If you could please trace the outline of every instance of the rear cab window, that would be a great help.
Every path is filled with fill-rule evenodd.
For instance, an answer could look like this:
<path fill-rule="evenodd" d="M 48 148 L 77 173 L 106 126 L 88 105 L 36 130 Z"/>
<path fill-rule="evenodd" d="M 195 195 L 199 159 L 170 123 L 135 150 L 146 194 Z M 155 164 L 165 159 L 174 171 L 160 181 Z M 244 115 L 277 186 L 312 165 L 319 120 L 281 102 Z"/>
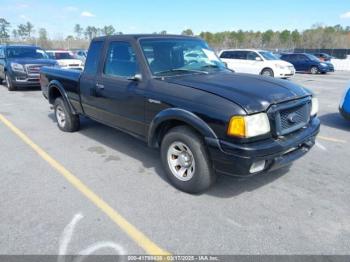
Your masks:
<path fill-rule="evenodd" d="M 103 47 L 104 42 L 102 41 L 95 41 L 91 43 L 90 47 L 86 61 L 84 71 L 85 74 L 91 75 L 95 75 L 97 72 L 101 54 Z"/>

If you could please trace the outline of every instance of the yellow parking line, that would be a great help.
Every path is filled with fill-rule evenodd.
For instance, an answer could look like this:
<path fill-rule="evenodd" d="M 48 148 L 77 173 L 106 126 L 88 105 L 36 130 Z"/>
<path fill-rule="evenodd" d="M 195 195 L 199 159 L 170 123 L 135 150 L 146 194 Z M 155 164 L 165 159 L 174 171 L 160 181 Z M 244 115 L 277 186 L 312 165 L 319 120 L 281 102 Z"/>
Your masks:
<path fill-rule="evenodd" d="M 346 143 L 346 141 L 344 140 L 342 140 L 330 137 L 322 136 L 318 135 L 317 138 L 327 141 L 341 143 Z"/>
<path fill-rule="evenodd" d="M 114 209 L 101 198 L 97 195 L 75 176 L 47 153 L 43 149 L 37 145 L 27 136 L 2 115 L 0 113 L 0 121 L 2 122 L 37 153 L 41 157 L 47 162 L 63 176 L 70 183 L 87 198 L 101 210 L 116 224 L 132 239 L 143 249 L 150 255 L 168 255 L 169 253 L 161 248 L 140 231 L 123 217 Z"/>

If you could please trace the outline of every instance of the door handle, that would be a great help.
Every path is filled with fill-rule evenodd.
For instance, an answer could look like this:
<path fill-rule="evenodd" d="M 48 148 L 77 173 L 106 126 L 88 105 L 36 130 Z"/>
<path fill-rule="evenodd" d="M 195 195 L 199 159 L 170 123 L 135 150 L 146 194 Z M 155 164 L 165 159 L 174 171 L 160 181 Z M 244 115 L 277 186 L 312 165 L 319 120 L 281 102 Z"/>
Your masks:
<path fill-rule="evenodd" d="M 98 84 L 97 82 L 96 87 L 96 88 L 100 89 L 104 89 L 104 85 L 102 84 Z"/>

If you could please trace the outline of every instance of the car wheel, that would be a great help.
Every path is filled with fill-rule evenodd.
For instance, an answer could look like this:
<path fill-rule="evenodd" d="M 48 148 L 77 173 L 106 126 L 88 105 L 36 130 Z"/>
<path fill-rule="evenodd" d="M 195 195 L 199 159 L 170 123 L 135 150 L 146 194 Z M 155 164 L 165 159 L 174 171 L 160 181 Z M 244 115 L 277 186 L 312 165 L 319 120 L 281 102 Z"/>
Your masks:
<path fill-rule="evenodd" d="M 262 76 L 273 77 L 274 77 L 274 72 L 270 69 L 266 68 L 268 69 L 263 69 L 261 73 Z"/>
<path fill-rule="evenodd" d="M 192 193 L 200 193 L 207 189 L 215 182 L 216 176 L 213 172 L 206 148 L 201 137 L 189 127 L 183 126 L 172 128 L 164 137 L 161 144 L 161 158 L 168 178 L 175 187 L 185 192 Z"/>
<path fill-rule="evenodd" d="M 79 116 L 71 113 L 69 108 L 61 97 L 60 97 L 55 100 L 54 105 L 54 109 L 55 115 L 59 129 L 65 132 L 74 132 L 78 130 L 79 130 L 80 124 Z"/>
<path fill-rule="evenodd" d="M 8 75 L 9 74 L 5 73 L 5 84 L 9 91 L 14 91 L 16 89 L 11 79 Z"/>
<path fill-rule="evenodd" d="M 319 71 L 317 67 L 315 66 L 313 66 L 313 68 L 312 66 L 310 70 L 311 74 L 318 74 Z"/>

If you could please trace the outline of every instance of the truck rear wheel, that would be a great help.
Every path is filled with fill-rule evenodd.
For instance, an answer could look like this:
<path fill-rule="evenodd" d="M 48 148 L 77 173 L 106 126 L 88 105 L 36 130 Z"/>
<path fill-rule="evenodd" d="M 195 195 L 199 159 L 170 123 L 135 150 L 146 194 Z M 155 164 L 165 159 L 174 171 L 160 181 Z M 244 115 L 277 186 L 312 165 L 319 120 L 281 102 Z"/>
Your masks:
<path fill-rule="evenodd" d="M 180 126 L 172 129 L 164 136 L 161 145 L 161 158 L 168 178 L 175 187 L 185 192 L 192 193 L 199 193 L 209 188 L 215 181 L 216 176 L 213 172 L 206 148 L 200 136 L 190 128 L 185 126 Z"/>
<path fill-rule="evenodd" d="M 55 115 L 59 129 L 65 132 L 74 132 L 78 130 L 79 130 L 80 124 L 79 116 L 71 113 L 69 108 L 61 97 L 57 97 L 54 103 L 54 109 Z"/>

